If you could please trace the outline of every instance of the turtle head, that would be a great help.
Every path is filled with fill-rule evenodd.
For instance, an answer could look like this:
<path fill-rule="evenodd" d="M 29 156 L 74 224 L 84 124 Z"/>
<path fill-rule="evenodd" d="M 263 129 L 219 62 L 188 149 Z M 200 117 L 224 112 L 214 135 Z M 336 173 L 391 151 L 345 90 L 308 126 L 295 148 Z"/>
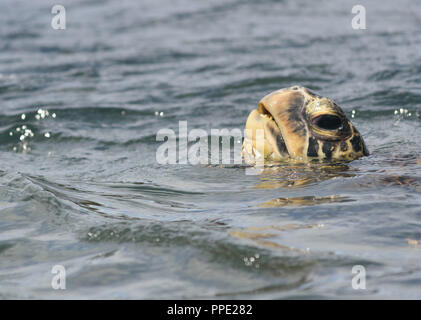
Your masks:
<path fill-rule="evenodd" d="M 256 157 L 263 157 L 268 160 L 281 161 L 294 160 L 306 162 L 313 159 L 328 160 L 339 160 L 350 161 L 369 154 L 362 137 L 338 105 L 328 98 L 320 96 L 302 87 L 294 86 L 294 87 L 278 90 L 264 97 L 258 104 L 258 108 L 252 111 L 247 119 L 245 139 L 243 145 L 243 154 L 247 160 L 255 161 Z"/>

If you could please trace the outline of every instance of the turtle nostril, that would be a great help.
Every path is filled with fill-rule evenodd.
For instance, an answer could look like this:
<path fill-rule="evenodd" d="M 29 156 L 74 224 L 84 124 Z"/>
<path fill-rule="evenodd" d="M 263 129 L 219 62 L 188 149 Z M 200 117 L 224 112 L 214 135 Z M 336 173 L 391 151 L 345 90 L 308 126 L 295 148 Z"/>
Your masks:
<path fill-rule="evenodd" d="M 328 114 L 324 115 L 319 115 L 312 119 L 312 124 L 322 129 L 327 130 L 335 130 L 339 129 L 342 125 L 342 121 L 340 117 L 333 115 Z"/>

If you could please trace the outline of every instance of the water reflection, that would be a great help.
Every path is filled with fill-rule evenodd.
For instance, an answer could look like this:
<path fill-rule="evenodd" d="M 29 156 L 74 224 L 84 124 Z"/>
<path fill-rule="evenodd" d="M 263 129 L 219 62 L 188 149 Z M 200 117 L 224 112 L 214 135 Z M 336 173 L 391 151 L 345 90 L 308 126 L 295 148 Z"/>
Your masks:
<path fill-rule="evenodd" d="M 338 177 L 351 177 L 355 176 L 348 165 L 342 163 L 338 164 L 311 163 L 307 164 L 301 164 L 274 166 L 265 167 L 261 173 L 261 183 L 256 184 L 255 188 L 258 189 L 294 188 L 298 187 L 302 187 L 313 183 L 327 180 Z"/>
<path fill-rule="evenodd" d="M 227 232 L 232 236 L 241 239 L 246 239 L 251 240 L 260 246 L 271 248 L 275 248 L 301 254 L 306 254 L 310 251 L 307 249 L 300 249 L 285 245 L 278 243 L 280 242 L 275 241 L 277 237 L 286 232 L 289 232 L 308 229 L 306 230 L 317 229 L 325 226 L 322 224 L 286 224 L 284 225 L 273 225 L 258 227 L 250 227 L 239 229 L 232 229 Z"/>
<path fill-rule="evenodd" d="M 349 202 L 354 200 L 350 198 L 336 195 L 329 196 L 320 197 L 314 196 L 304 196 L 284 198 L 282 197 L 271 200 L 260 204 L 260 207 L 264 208 L 273 207 L 288 207 L 303 206 L 307 206 L 318 205 L 328 203 Z"/>

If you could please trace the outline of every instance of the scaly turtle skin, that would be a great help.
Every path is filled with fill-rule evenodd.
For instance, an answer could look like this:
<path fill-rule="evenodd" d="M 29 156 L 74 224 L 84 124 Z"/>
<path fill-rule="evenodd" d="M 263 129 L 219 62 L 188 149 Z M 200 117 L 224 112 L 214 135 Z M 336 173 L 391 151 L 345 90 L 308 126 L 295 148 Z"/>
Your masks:
<path fill-rule="evenodd" d="M 259 160 L 307 162 L 314 159 L 325 160 L 330 160 L 350 161 L 369 154 L 368 150 L 359 132 L 347 118 L 341 108 L 330 99 L 318 95 L 303 87 L 295 86 L 276 91 L 264 97 L 258 104 L 258 108 L 252 111 L 247 120 L 245 137 L 241 152 L 248 163 L 254 163 Z"/>

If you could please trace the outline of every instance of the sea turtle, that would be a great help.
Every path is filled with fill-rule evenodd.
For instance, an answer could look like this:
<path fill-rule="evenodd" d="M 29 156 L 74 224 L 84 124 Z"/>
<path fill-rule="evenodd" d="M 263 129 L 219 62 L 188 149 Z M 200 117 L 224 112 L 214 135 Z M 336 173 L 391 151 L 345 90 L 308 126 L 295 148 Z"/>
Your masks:
<path fill-rule="evenodd" d="M 251 164 L 258 164 L 259 159 L 268 160 L 256 180 L 255 189 L 279 189 L 279 196 L 274 199 L 267 199 L 262 191 L 256 198 L 265 200 L 255 205 L 264 210 L 283 207 L 282 214 L 288 216 L 287 220 L 294 219 L 295 213 L 299 212 L 296 208 L 306 206 L 339 205 L 317 211 L 317 218 L 326 219 L 328 224 L 330 215 L 346 213 L 347 209 L 341 212 L 339 203 L 349 202 L 358 205 L 359 197 L 348 191 L 355 189 L 360 193 L 371 193 L 371 188 L 377 195 L 380 186 L 407 189 L 412 192 L 421 191 L 421 178 L 414 174 L 421 162 L 418 154 L 410 154 L 388 155 L 385 159 L 380 155 L 376 155 L 352 166 L 349 161 L 368 155 L 368 150 L 361 135 L 337 104 L 328 98 L 320 96 L 303 87 L 294 86 L 270 93 L 260 101 L 257 108 L 251 112 L 247 119 L 245 137 L 242 148 L 244 159 Z M 257 245 L 268 248 L 274 248 L 306 254 L 306 250 L 291 247 L 279 242 L 288 238 L 286 233 L 296 230 L 324 228 L 324 224 L 308 225 L 300 222 L 289 225 L 276 224 L 264 225 L 260 224 L 246 227 L 229 229 L 229 234 L 234 237 L 254 241 Z M 341 178 L 324 187 L 320 193 L 316 183 L 336 178 Z M 408 244 L 418 245 L 419 240 L 407 239 Z M 302 212 L 314 218 L 312 210 Z M 257 259 L 252 260 L 244 259 L 247 266 Z M 408 166 L 403 176 L 401 172 L 403 166 Z M 304 188 L 312 184 L 312 188 Z M 268 194 L 276 194 L 275 190 Z"/>
<path fill-rule="evenodd" d="M 359 132 L 347 118 L 341 108 L 329 98 L 320 96 L 306 88 L 298 86 L 293 86 L 270 93 L 259 102 L 258 107 L 251 112 L 246 123 L 245 137 L 242 148 L 242 153 L 247 163 L 255 163 L 260 159 L 279 161 L 307 162 L 314 160 L 350 161 L 370 154 Z"/>

